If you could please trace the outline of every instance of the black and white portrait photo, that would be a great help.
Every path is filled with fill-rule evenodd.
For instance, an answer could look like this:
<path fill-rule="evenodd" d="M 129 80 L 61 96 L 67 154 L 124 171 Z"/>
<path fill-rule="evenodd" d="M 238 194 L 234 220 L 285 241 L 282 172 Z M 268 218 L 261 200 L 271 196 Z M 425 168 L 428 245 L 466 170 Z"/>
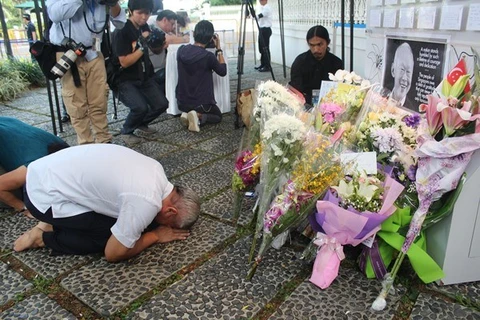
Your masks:
<path fill-rule="evenodd" d="M 387 37 L 386 42 L 385 67 L 383 73 L 383 86 L 391 91 L 391 98 L 401 103 L 403 107 L 418 112 L 418 108 L 419 104 L 427 102 L 427 95 L 432 93 L 433 91 L 443 79 L 443 69 L 446 46 L 445 41 L 433 42 L 418 41 L 409 39 L 393 38 Z"/>

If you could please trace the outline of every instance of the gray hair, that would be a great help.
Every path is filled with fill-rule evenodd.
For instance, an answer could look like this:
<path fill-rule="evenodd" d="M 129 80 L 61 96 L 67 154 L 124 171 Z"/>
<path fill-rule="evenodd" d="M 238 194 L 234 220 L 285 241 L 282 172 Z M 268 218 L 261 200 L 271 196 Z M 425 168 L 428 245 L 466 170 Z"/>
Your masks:
<path fill-rule="evenodd" d="M 179 217 L 176 222 L 177 226 L 176 227 L 180 229 L 190 229 L 193 225 L 198 219 L 200 211 L 200 198 L 197 193 L 190 188 L 176 185 L 175 189 L 180 198 L 175 202 L 175 206 L 180 213 Z"/>

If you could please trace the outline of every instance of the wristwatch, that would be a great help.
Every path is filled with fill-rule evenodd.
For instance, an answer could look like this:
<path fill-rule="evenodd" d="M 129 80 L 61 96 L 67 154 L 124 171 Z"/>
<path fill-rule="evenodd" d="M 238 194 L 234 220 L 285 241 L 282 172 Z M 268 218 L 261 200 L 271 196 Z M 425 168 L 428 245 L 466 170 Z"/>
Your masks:
<path fill-rule="evenodd" d="M 216 57 L 218 54 L 222 54 L 223 56 L 223 50 L 221 49 L 216 49 L 215 53 Z"/>

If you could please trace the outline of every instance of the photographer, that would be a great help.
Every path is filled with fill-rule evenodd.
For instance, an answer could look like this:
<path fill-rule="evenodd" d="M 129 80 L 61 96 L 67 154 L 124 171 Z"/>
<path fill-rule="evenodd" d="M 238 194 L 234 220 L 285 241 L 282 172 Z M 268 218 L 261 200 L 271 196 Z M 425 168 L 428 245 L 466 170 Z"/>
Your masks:
<path fill-rule="evenodd" d="M 119 30 L 114 39 L 113 48 L 123 69 L 120 75 L 119 88 L 119 98 L 130 110 L 125 122 L 121 131 L 122 139 L 128 144 L 134 144 L 140 142 L 141 138 L 133 134 L 136 129 L 144 134 L 153 134 L 156 130 L 148 127 L 149 123 L 155 119 L 168 108 L 168 102 L 159 85 L 155 80 L 153 67 L 149 57 L 149 47 L 162 48 L 165 41 L 165 34 L 157 30 L 151 31 L 146 23 L 151 13 L 153 6 L 153 0 L 129 0 L 128 5 L 130 16 L 123 29 Z"/>
<path fill-rule="evenodd" d="M 173 44 L 187 43 L 190 41 L 190 37 L 187 35 L 178 36 L 173 33 L 174 32 L 177 19 L 176 13 L 170 10 L 163 10 L 158 13 L 156 20 L 156 24 L 153 28 L 157 28 L 165 33 L 166 40 L 164 45 L 159 51 L 153 50 L 150 51 L 150 59 L 153 65 L 155 73 L 155 78 L 162 88 L 163 92 L 165 92 L 166 56 L 166 52 L 168 45 Z"/>
<path fill-rule="evenodd" d="M 214 34 L 214 28 L 212 23 L 203 19 L 195 26 L 194 35 L 194 44 L 185 45 L 179 48 L 177 53 L 178 71 L 178 83 L 176 89 L 176 95 L 179 109 L 183 112 L 179 120 L 191 131 L 200 132 L 200 126 L 207 124 L 213 124 L 221 122 L 222 118 L 222 114 L 216 103 L 214 94 L 213 77 L 213 71 L 223 78 L 227 73 L 227 68 L 220 44 L 220 40 L 217 34 Z M 205 49 L 212 40 L 214 44 L 215 49 L 215 54 Z"/>
<path fill-rule="evenodd" d="M 50 30 L 50 41 L 59 47 L 62 52 L 57 52 L 57 58 L 59 62 L 66 52 L 73 49 L 81 48 L 83 50 L 74 50 L 75 54 L 81 53 L 72 64 L 71 68 L 67 70 L 61 79 L 63 99 L 72 124 L 77 134 L 77 140 L 79 144 L 96 143 L 107 143 L 111 142 L 112 137 L 108 130 L 107 114 L 107 100 L 109 91 L 106 81 L 105 61 L 100 49 L 104 28 L 109 26 L 106 20 L 108 9 L 113 23 L 119 22 L 123 23 L 126 19 L 125 14 L 117 1 L 105 0 L 46 0 L 48 14 L 53 23 Z M 62 42 L 71 47 L 62 47 Z"/>

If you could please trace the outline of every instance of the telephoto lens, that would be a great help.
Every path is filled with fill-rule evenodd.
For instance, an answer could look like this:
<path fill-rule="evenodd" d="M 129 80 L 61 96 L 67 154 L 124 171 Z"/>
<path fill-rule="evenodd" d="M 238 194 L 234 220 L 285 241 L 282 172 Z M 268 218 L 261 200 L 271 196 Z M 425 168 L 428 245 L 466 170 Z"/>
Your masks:
<path fill-rule="evenodd" d="M 61 41 L 61 46 L 68 49 L 65 53 L 57 62 L 51 70 L 52 73 L 61 78 L 71 67 L 79 56 L 85 56 L 87 49 L 82 43 L 77 43 L 72 39 L 66 37 Z"/>
<path fill-rule="evenodd" d="M 65 53 L 57 62 L 51 70 L 51 72 L 61 78 L 71 67 L 75 62 L 78 56 L 77 55 L 72 49 L 67 50 Z"/>

